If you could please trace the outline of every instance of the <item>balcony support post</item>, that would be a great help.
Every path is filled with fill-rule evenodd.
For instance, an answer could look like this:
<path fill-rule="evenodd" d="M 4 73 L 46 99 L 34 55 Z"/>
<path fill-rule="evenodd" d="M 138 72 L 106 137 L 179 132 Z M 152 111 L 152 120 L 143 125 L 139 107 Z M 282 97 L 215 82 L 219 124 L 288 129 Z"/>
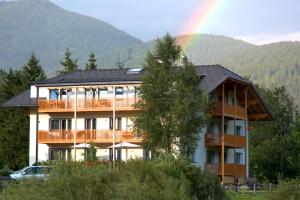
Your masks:
<path fill-rule="evenodd" d="M 236 115 L 237 103 L 236 88 L 236 82 L 234 85 L 234 137 L 235 135 L 234 140 L 234 161 L 235 165 L 234 166 L 234 170 L 235 174 L 237 174 L 236 167 L 236 143 L 237 145 L 236 136 Z"/>
<path fill-rule="evenodd" d="M 224 122 L 225 118 L 224 120 L 224 107 L 225 99 L 224 95 L 225 91 L 225 86 L 223 82 L 222 87 L 222 131 L 221 135 L 222 133 L 221 139 L 222 145 L 221 149 L 222 147 L 221 154 L 221 183 L 223 186 L 224 180 L 224 166 L 225 162 L 224 158 L 225 156 L 224 139 L 224 124 L 225 126 Z"/>
<path fill-rule="evenodd" d="M 77 124 L 77 87 L 75 87 L 75 98 L 74 105 L 75 103 L 74 108 L 74 125 L 73 136 L 74 152 L 74 161 L 76 161 L 76 140 Z"/>
<path fill-rule="evenodd" d="M 115 127 L 116 121 L 115 110 L 116 96 L 115 92 L 116 88 L 115 84 L 113 87 L 113 131 L 112 135 L 113 143 L 113 149 L 112 147 L 113 151 L 112 153 L 113 159 L 113 165 L 114 167 L 115 159 L 115 131 L 116 125 Z"/>
<path fill-rule="evenodd" d="M 249 176 L 249 145 L 248 128 L 248 113 L 247 109 L 248 105 L 248 98 L 247 100 L 248 96 L 248 91 L 246 87 L 245 92 L 245 108 L 246 112 L 245 127 L 246 143 L 245 155 L 246 159 L 245 158 L 246 170 L 246 178 L 250 177 Z"/>
<path fill-rule="evenodd" d="M 36 153 L 35 157 L 35 161 L 37 164 L 38 160 L 38 141 L 39 133 L 38 135 L 39 129 L 39 86 L 36 86 L 36 136 L 35 155 Z"/>

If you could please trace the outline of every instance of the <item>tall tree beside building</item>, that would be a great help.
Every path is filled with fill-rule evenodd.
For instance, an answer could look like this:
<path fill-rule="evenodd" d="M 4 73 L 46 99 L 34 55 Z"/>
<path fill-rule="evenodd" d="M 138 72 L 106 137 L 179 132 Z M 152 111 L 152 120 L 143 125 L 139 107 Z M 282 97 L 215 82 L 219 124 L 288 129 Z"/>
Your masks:
<path fill-rule="evenodd" d="M 153 52 L 149 52 L 145 61 L 145 70 L 143 74 L 141 86 L 139 92 L 141 99 L 137 104 L 136 107 L 141 109 L 140 113 L 135 120 L 134 127 L 136 131 L 144 136 L 144 147 L 158 153 L 179 153 L 185 156 L 190 155 L 195 148 L 199 137 L 199 131 L 205 124 L 206 120 L 204 115 L 207 103 L 206 96 L 199 88 L 200 78 L 197 76 L 195 66 L 186 59 L 182 62 L 181 58 L 182 54 L 181 48 L 175 43 L 177 42 L 168 34 L 161 39 L 157 40 L 156 46 Z M 178 66 L 180 63 L 182 66 Z"/>
<path fill-rule="evenodd" d="M 97 69 L 97 66 L 95 54 L 92 52 L 91 52 L 89 56 L 88 61 L 86 64 L 86 65 L 85 69 L 88 70 L 93 70 Z"/>
<path fill-rule="evenodd" d="M 67 51 L 66 49 L 64 60 L 60 62 L 63 67 L 63 69 L 57 71 L 57 75 L 63 75 L 70 72 L 76 71 L 78 69 L 77 60 L 73 60 L 71 57 L 72 54 L 70 50 L 67 47 Z"/>
<path fill-rule="evenodd" d="M 32 53 L 26 64 L 23 67 L 23 72 L 24 80 L 27 82 L 33 82 L 43 80 L 47 79 L 44 71 L 42 67 L 39 62 L 39 59 Z"/>
<path fill-rule="evenodd" d="M 299 126 L 299 121 L 295 120 L 294 115 L 297 109 L 293 99 L 288 93 L 285 87 L 279 87 L 272 89 L 261 89 L 263 96 L 271 110 L 274 120 L 266 122 L 256 122 L 250 126 L 252 126 L 250 133 L 250 165 L 253 175 L 261 179 L 266 179 L 273 182 L 276 182 L 279 176 L 283 178 L 293 178 L 300 175 L 300 150 L 299 145 L 300 133 L 298 128 Z"/>
<path fill-rule="evenodd" d="M 21 109 L 7 109 L 1 108 L 0 111 L 0 167 L 7 166 L 11 169 L 16 170 L 28 165 L 28 158 L 29 134 L 28 136 L 29 128 L 29 121 L 28 112 Z M 45 74 L 38 60 L 33 53 L 21 70 L 13 70 L 11 69 L 7 72 L 1 70 L 0 73 L 1 80 L 0 83 L 0 103 L 14 96 L 19 94 L 28 88 L 28 83 L 36 81 L 43 80 L 46 78 Z"/>
<path fill-rule="evenodd" d="M 26 113 L 21 110 L 17 109 L 7 109 L 1 108 L 0 112 L 0 168 L 6 166 L 14 170 L 18 169 L 27 165 L 28 163 L 28 150 L 29 140 L 28 135 L 29 123 L 29 119 Z M 11 69 L 7 72 L 1 70 L 1 78 L 3 78 L 0 83 L 0 103 L 22 92 L 26 87 L 23 74 L 21 70 L 13 70 Z"/>

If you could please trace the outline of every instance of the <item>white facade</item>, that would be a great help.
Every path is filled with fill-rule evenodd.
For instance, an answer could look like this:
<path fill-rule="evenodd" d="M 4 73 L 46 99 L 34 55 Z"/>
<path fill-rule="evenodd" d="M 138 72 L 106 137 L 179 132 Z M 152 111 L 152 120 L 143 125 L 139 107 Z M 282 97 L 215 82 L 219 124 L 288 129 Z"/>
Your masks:
<path fill-rule="evenodd" d="M 78 112 L 76 109 L 70 111 L 48 112 L 38 112 L 39 121 L 38 126 L 38 131 L 50 132 L 53 128 L 52 120 L 56 120 L 60 125 L 64 122 L 58 121 L 63 119 L 71 131 L 85 131 L 87 127 L 87 119 L 92 119 L 92 129 L 97 133 L 101 134 L 112 129 L 112 117 L 116 118 L 114 129 L 125 131 L 131 131 L 133 126 L 133 119 L 137 114 L 132 111 L 116 111 L 114 116 L 112 110 L 96 111 L 91 110 Z M 55 100 L 59 100 L 66 101 L 70 100 L 74 101 L 75 97 L 77 105 L 84 107 L 85 100 L 102 99 L 125 99 L 136 98 L 136 88 L 134 85 L 118 86 L 112 86 L 94 85 L 92 86 L 66 86 L 65 88 L 59 87 L 40 87 L 38 92 L 35 86 L 31 86 L 31 97 L 35 98 L 38 93 L 39 99 L 43 99 L 48 101 L 52 101 L 51 90 L 57 90 Z M 204 128 L 200 131 L 198 144 L 192 156 L 192 161 L 195 165 L 205 169 L 207 164 L 221 164 L 221 148 L 212 148 L 206 144 L 206 134 L 208 133 L 218 138 L 221 133 L 221 118 L 215 118 L 208 127 Z M 66 143 L 52 143 L 46 142 L 38 144 L 38 161 L 45 161 L 53 159 L 74 159 L 78 161 L 85 159 L 86 151 L 82 148 L 73 148 L 74 143 L 70 142 Z M 225 147 L 225 164 L 233 164 L 246 165 L 246 172 L 248 175 L 248 141 L 246 141 L 246 148 L 241 148 Z M 225 135 L 247 137 L 247 120 L 236 119 L 230 118 L 226 118 L 224 122 L 224 131 Z M 29 159 L 29 166 L 36 162 L 36 132 L 37 128 L 36 119 L 36 112 L 30 113 L 30 136 Z M 116 149 L 114 154 L 116 159 L 124 160 L 133 159 L 143 159 L 147 153 L 141 148 L 128 148 Z M 96 143 L 96 157 L 100 160 L 108 160 L 112 159 L 112 149 L 108 148 L 113 142 L 103 142 L 101 143 Z M 229 97 L 227 97 L 226 102 L 232 105 L 234 102 L 231 91 Z"/>

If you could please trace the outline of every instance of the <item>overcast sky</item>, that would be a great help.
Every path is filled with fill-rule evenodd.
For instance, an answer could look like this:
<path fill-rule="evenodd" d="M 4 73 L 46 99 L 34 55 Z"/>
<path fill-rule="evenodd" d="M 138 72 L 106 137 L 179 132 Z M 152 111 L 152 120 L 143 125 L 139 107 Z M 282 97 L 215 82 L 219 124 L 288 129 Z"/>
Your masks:
<path fill-rule="evenodd" d="M 200 5 L 202 0 L 50 0 L 54 3 L 66 9 L 102 20 L 144 41 L 147 41 L 163 35 L 167 32 L 176 35 L 181 31 L 184 25 L 188 22 L 196 8 Z M 267 43 L 282 40 L 300 40 L 300 0 L 221 0 L 223 4 L 221 11 L 217 11 L 213 14 L 214 20 L 208 19 L 208 26 L 203 30 L 203 33 L 215 34 L 229 36 L 246 40 L 246 41 L 258 44 Z"/>

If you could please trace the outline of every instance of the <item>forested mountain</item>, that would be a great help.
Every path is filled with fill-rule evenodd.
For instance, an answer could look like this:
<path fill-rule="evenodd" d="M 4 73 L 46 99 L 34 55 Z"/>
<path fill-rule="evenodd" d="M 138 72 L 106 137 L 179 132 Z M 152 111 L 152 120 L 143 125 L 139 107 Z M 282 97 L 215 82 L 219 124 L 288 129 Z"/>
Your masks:
<path fill-rule="evenodd" d="M 47 0 L 21 0 L 17 1 L 0 1 L 0 66 L 3 70 L 9 67 L 18 68 L 25 63 L 30 54 L 33 52 L 39 57 L 43 66 L 45 66 L 48 73 L 58 68 L 59 61 L 63 56 L 67 47 L 71 50 L 74 58 L 78 59 L 79 64 L 83 64 L 86 60 L 91 50 L 98 56 L 98 66 L 110 66 L 116 61 L 107 58 L 120 48 L 127 47 L 131 45 L 140 44 L 141 41 L 114 27 L 102 21 L 89 17 L 67 11 L 59 7 Z"/>
<path fill-rule="evenodd" d="M 117 63 L 124 63 L 126 67 L 141 66 L 147 51 L 151 49 L 154 45 L 155 40 L 145 43 L 110 25 L 102 21 L 65 10 L 55 5 L 47 0 L 21 0 L 17 1 L 0 1 L 0 69 L 19 68 L 26 63 L 29 56 L 33 52 L 38 56 L 42 65 L 49 76 L 54 76 L 56 70 L 61 68 L 59 61 L 63 59 L 66 48 L 71 50 L 73 58 L 78 59 L 80 68 L 84 68 L 86 62 L 91 50 L 95 53 L 98 67 L 103 68 L 110 68 L 117 67 Z M 223 36 L 209 35 L 196 35 L 195 43 L 186 53 L 189 58 L 196 64 L 221 64 L 265 87 L 271 87 L 281 85 L 286 85 L 289 91 L 296 99 L 299 106 L 300 104 L 300 42 L 286 42 L 274 43 L 266 45 L 255 45 L 239 40 Z M 183 43 L 189 36 L 179 36 L 177 38 L 179 43 Z"/>

